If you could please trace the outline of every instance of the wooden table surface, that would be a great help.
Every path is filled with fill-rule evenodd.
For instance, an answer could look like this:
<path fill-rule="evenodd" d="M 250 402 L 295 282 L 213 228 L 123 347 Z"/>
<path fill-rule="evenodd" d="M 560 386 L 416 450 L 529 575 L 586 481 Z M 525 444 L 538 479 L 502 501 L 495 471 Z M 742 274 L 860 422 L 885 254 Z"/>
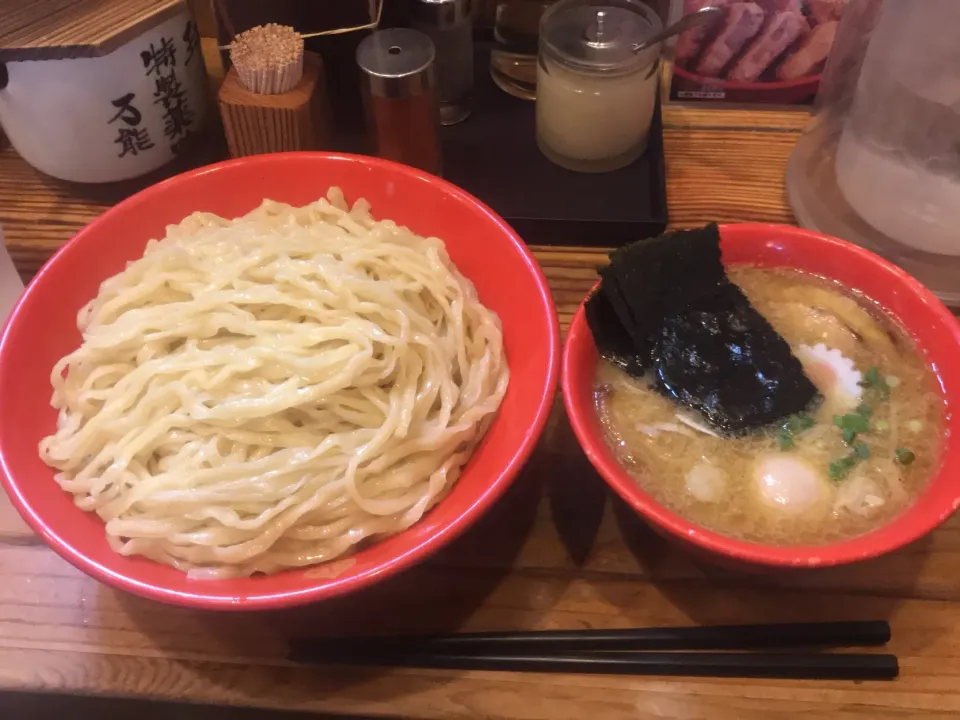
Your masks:
<path fill-rule="evenodd" d="M 925 539 L 891 556 L 842 569 L 742 575 L 704 565 L 664 542 L 613 501 L 580 452 L 559 406 L 534 458 L 512 490 L 480 524 L 438 556 L 406 574 L 350 598 L 281 613 L 216 614 L 176 609 L 116 592 L 81 574 L 43 545 L 0 496 L 0 689 L 119 695 L 405 718 L 634 718 L 732 720 L 855 718 L 957 717 L 960 712 L 960 516 Z M 891 649 L 901 657 L 902 677 L 892 683 L 869 683 L 566 676 L 410 670 L 322 670 L 297 667 L 285 662 L 286 637 L 295 632 L 348 632 L 571 628 L 869 618 L 889 618 L 894 629 Z M 791 222 L 782 184 L 786 161 L 806 117 L 804 112 L 706 110 L 669 106 L 664 116 L 672 223 L 681 227 L 711 220 Z M 8 150 L 0 152 L 0 218 L 10 251 L 26 278 L 78 228 L 117 199 L 44 179 Z M 602 251 L 540 247 L 535 251 L 551 283 L 564 325 L 593 281 Z"/>

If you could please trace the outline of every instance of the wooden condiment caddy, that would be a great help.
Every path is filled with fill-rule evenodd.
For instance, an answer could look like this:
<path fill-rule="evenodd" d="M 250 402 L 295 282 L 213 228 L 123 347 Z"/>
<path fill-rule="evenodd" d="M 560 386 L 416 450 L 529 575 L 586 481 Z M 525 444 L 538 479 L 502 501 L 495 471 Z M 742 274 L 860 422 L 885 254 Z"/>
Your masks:
<path fill-rule="evenodd" d="M 219 92 L 219 104 L 230 156 L 235 157 L 273 152 L 322 149 L 328 138 L 328 118 L 322 60 L 317 54 L 306 52 L 304 56 L 303 74 L 296 86 L 287 92 L 275 94 L 260 94 L 247 90 L 240 81 L 236 67 L 231 67 Z"/>
<path fill-rule="evenodd" d="M 304 52 L 304 40 L 292 27 L 269 23 L 237 34 L 230 46 L 231 67 L 219 93 L 220 108 L 230 155 L 235 157 L 273 152 L 320 149 L 326 140 L 327 126 L 323 64 L 319 55 Z"/>

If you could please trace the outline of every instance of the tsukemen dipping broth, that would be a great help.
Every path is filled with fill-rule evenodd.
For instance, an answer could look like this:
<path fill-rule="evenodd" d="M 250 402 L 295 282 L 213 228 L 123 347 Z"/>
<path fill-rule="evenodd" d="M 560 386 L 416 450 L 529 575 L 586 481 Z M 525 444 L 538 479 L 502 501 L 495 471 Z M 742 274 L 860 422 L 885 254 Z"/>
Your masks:
<path fill-rule="evenodd" d="M 636 244 L 631 256 L 616 255 L 603 277 L 609 304 L 597 293 L 588 305 L 588 319 L 602 355 L 594 388 L 597 410 L 609 445 L 640 486 L 660 503 L 697 524 L 730 536 L 770 545 L 813 545 L 833 542 L 868 532 L 891 520 L 916 498 L 938 467 L 943 428 L 943 404 L 932 373 L 908 337 L 878 307 L 831 281 L 790 270 L 719 266 L 719 236 L 714 227 Z M 617 262 L 657 268 L 662 279 L 656 293 L 634 294 Z M 670 275 L 691 262 L 690 282 Z M 772 362 L 762 354 L 786 351 L 793 357 Z M 689 245 L 675 251 L 659 241 Z M 670 314 L 685 316 L 689 322 L 679 324 Z M 735 298 L 727 308 L 719 297 Z M 689 302 L 678 302 L 679 292 L 687 295 Z M 622 317 L 631 329 L 620 332 Z"/>

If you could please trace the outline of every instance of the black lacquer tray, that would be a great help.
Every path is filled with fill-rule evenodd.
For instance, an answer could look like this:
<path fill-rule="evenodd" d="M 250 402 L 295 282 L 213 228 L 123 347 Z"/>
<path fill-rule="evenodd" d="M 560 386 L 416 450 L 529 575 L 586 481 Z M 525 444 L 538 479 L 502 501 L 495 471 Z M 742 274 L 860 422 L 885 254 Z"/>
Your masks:
<path fill-rule="evenodd" d="M 598 174 L 577 173 L 558 167 L 540 153 L 535 140 L 535 102 L 516 99 L 498 88 L 488 74 L 490 43 L 476 43 L 476 79 L 472 114 L 464 122 L 442 128 L 443 176 L 481 199 L 507 220 L 529 244 L 615 246 L 663 232 L 668 221 L 660 107 L 656 107 L 648 151 L 638 161 L 620 171 Z"/>

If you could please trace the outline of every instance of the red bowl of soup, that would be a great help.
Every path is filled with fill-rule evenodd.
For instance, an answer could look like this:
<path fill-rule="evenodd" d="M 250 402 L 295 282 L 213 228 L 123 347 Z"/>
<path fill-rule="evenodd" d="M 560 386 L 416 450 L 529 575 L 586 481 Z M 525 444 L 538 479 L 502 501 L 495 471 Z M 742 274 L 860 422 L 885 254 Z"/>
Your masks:
<path fill-rule="evenodd" d="M 933 530 L 960 507 L 960 420 L 956 408 L 960 395 L 960 323 L 929 290 L 894 265 L 858 246 L 807 230 L 778 225 L 738 224 L 720 226 L 720 248 L 726 273 L 802 359 L 805 372 L 824 393 L 822 403 L 807 417 L 743 437 L 715 437 L 688 425 L 690 414 L 665 415 L 678 409 L 645 378 L 629 377 L 600 357 L 582 304 L 571 323 L 563 353 L 560 384 L 573 431 L 593 466 L 620 497 L 658 531 L 725 561 L 779 567 L 817 567 L 843 564 L 878 556 L 913 542 Z M 840 368 L 832 378 L 812 372 L 824 363 Z M 843 322 L 835 326 L 827 319 L 834 310 Z M 808 344 L 806 338 L 823 339 L 822 349 Z M 876 323 L 880 334 L 862 322 L 866 316 Z M 817 309 L 812 325 L 804 308 Z M 877 357 L 878 366 L 860 367 Z"/>
<path fill-rule="evenodd" d="M 116 205 L 78 233 L 37 274 L 14 309 L 0 340 L 0 480 L 17 510 L 51 548 L 86 573 L 119 589 L 176 605 L 225 610 L 277 609 L 359 590 L 422 560 L 465 530 L 502 495 L 531 453 L 552 408 L 559 370 L 560 328 L 545 277 L 527 247 L 508 225 L 480 201 L 444 180 L 409 167 L 371 157 L 306 152 L 255 156 L 204 167 L 161 182 Z M 80 509 L 39 455 L 38 444 L 58 429 L 58 412 L 51 405 L 51 371 L 59 360 L 81 346 L 77 312 L 101 292 L 110 299 L 79 318 L 104 349 L 120 348 L 124 361 L 80 360 L 95 366 L 82 387 L 86 412 L 123 407 L 124 412 L 95 428 L 88 416 L 71 459 L 82 469 L 95 451 L 126 465 L 122 476 L 110 465 L 89 482 L 70 470 L 71 492 L 100 512 L 100 495 L 138 484 L 149 497 L 118 496 L 110 511 L 133 507 L 117 516 L 122 554 L 109 544 L 103 516 Z M 278 550 L 266 571 L 246 563 L 240 576 L 189 575 L 202 556 L 237 560 L 236 552 Z M 267 198 L 299 209 L 269 204 L 236 233 L 204 215 L 174 229 L 185 236 L 178 246 L 146 244 L 198 210 L 230 220 L 251 212 Z M 495 412 L 476 409 L 502 387 L 479 375 L 505 355 L 511 376 Z M 351 204 L 363 197 L 371 208 L 351 211 L 313 204 L 338 186 Z M 140 273 L 116 292 L 103 281 L 127 272 Z M 159 561 L 156 553 L 172 553 L 187 568 Z M 139 349 L 129 347 L 139 331 L 151 333 Z M 387 219 L 409 228 L 420 239 L 378 221 Z M 155 376 L 137 375 L 159 356 Z M 138 271 L 146 247 L 154 264 Z M 137 461 L 145 441 L 152 450 L 145 462 Z M 116 398 L 117 388 L 136 390 L 130 397 Z M 176 341 L 156 340 L 158 328 Z M 310 563 L 328 550 L 330 562 Z M 201 377 L 204 363 L 219 370 Z M 368 513 L 355 521 L 357 503 Z"/>

